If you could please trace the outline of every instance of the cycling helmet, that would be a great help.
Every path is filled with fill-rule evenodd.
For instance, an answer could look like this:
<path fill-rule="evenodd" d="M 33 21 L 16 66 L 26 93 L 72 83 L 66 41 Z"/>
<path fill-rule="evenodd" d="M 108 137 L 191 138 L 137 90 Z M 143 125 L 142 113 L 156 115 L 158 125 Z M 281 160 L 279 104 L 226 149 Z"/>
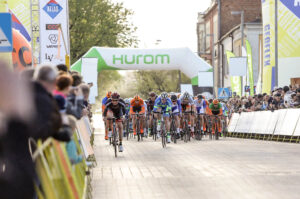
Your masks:
<path fill-rule="evenodd" d="M 119 99 L 120 97 L 120 95 L 116 92 L 115 92 L 111 94 L 111 98 L 114 99 Z"/>
<path fill-rule="evenodd" d="M 176 94 L 171 94 L 171 99 L 172 101 L 176 101 L 177 99 L 177 98 Z"/>
<path fill-rule="evenodd" d="M 156 93 L 154 92 L 150 92 L 149 95 L 151 97 L 156 97 Z"/>
<path fill-rule="evenodd" d="M 183 97 L 184 100 L 186 100 L 190 98 L 190 96 L 188 92 L 184 92 Z"/>
<path fill-rule="evenodd" d="M 110 98 L 112 93 L 111 91 L 108 91 L 106 95 L 107 98 Z"/>
<path fill-rule="evenodd" d="M 166 92 L 162 92 L 164 93 L 161 93 L 161 98 L 163 99 L 167 99 L 168 98 L 168 94 Z"/>
<path fill-rule="evenodd" d="M 123 101 L 125 101 L 125 104 L 130 104 L 130 99 L 127 98 Z"/>
<path fill-rule="evenodd" d="M 214 106 L 215 105 L 219 103 L 220 102 L 216 99 L 214 100 L 213 101 Z"/>
<path fill-rule="evenodd" d="M 135 97 L 134 95 L 134 100 L 137 101 L 141 100 L 140 99 L 140 98 L 137 94 Z"/>
<path fill-rule="evenodd" d="M 200 94 L 198 94 L 197 97 L 198 100 L 203 99 L 203 96 Z"/>

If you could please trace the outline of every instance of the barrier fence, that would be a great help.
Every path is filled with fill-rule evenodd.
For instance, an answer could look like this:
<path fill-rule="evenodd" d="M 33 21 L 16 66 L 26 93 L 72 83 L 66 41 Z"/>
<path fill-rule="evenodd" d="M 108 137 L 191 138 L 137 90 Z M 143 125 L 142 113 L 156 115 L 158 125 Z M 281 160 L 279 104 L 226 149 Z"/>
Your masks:
<path fill-rule="evenodd" d="M 96 165 L 93 149 L 89 139 L 93 136 L 93 132 L 91 126 L 87 117 L 83 117 L 81 120 L 77 121 L 76 130 L 72 138 L 74 141 L 76 146 L 77 154 L 83 157 L 82 161 L 81 161 L 76 164 L 72 164 L 66 150 L 66 143 L 59 142 L 51 138 L 48 139 L 44 142 L 39 141 L 36 145 L 36 149 L 32 156 L 36 166 L 36 170 L 38 177 L 35 183 L 36 192 L 39 199 L 75 199 L 92 198 L 92 188 L 91 184 L 92 172 L 92 167 Z"/>
<path fill-rule="evenodd" d="M 298 142 L 299 142 L 300 138 L 300 109 L 280 109 L 282 110 L 268 111 L 246 112 L 238 113 L 234 113 L 232 116 L 228 126 L 229 136 L 235 137 L 260 139 L 267 140 Z"/>

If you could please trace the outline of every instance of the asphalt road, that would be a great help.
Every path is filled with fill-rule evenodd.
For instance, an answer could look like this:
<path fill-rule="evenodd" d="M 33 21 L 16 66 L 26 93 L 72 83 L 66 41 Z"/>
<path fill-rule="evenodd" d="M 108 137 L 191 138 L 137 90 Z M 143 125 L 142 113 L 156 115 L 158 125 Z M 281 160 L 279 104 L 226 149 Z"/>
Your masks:
<path fill-rule="evenodd" d="M 181 199 L 191 198 L 252 199 L 273 199 L 300 198 L 300 144 L 294 144 L 262 141 L 256 140 L 248 140 L 229 138 L 214 141 L 206 139 L 202 141 L 193 141 L 189 143 L 185 143 L 181 141 L 177 144 L 170 144 L 163 150 L 160 140 L 155 142 L 149 138 L 139 143 L 135 140 L 123 141 L 124 152 L 119 154 L 119 157 L 115 158 L 113 148 L 104 139 L 103 130 L 99 127 L 95 140 L 95 152 L 98 165 L 93 171 L 93 198 L 97 199 L 110 198 L 108 199 L 118 198 L 123 199 L 132 198 L 136 199 L 147 198 L 160 198 Z"/>

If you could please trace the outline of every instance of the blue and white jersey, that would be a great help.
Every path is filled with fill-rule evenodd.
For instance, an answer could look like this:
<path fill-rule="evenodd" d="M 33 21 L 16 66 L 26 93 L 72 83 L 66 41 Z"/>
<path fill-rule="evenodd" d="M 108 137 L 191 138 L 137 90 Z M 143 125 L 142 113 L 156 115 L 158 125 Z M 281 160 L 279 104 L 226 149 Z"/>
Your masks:
<path fill-rule="evenodd" d="M 181 113 L 181 103 L 179 99 L 178 98 L 177 102 L 173 103 L 174 102 L 170 102 L 172 103 L 172 113 Z"/>
<path fill-rule="evenodd" d="M 170 99 L 168 97 L 165 103 L 163 103 L 161 97 L 158 97 L 155 101 L 153 112 L 154 110 L 154 112 L 158 110 L 157 109 L 160 107 L 163 111 L 170 111 L 172 106 L 172 103 Z"/>
<path fill-rule="evenodd" d="M 205 100 L 202 99 L 199 103 L 199 101 L 197 98 L 195 101 L 194 99 L 194 103 L 197 110 L 197 114 L 198 113 L 204 114 L 206 111 L 206 105 L 207 107 Z"/>

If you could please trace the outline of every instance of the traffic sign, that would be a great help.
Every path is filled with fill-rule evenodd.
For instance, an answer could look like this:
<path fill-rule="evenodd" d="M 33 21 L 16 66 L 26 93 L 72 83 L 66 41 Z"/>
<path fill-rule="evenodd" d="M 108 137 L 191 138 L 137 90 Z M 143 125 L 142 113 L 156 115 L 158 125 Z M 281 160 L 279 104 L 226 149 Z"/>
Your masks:
<path fill-rule="evenodd" d="M 218 91 L 218 98 L 221 99 L 226 99 L 230 97 L 230 92 L 228 88 L 219 88 Z"/>
<path fill-rule="evenodd" d="M 12 17 L 10 13 L 0 13 L 0 52 L 12 52 L 13 48 L 12 33 Z"/>

